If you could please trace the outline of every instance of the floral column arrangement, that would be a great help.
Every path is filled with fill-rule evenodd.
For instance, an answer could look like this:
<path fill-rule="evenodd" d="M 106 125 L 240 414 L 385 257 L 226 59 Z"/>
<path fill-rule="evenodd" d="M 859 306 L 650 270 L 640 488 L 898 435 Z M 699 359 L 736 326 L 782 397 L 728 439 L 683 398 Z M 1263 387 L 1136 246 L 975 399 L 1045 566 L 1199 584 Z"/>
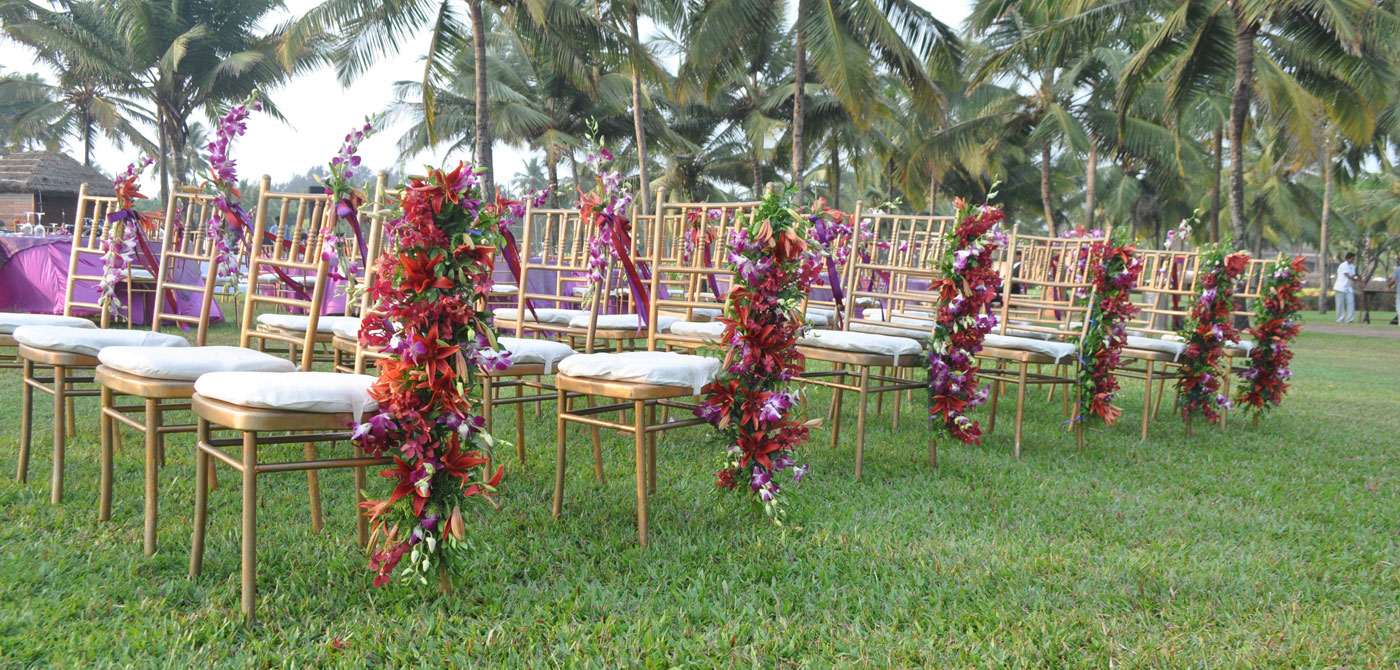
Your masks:
<path fill-rule="evenodd" d="M 1189 435 L 1191 415 L 1199 412 L 1208 422 L 1219 423 L 1222 418 L 1217 408 L 1233 406 L 1231 401 L 1219 392 L 1225 380 L 1221 362 L 1226 344 L 1237 340 L 1239 335 L 1232 322 L 1232 309 L 1234 285 L 1247 266 L 1250 256 L 1245 252 L 1228 253 L 1224 244 L 1202 247 L 1197 269 L 1199 285 L 1185 325 L 1179 333 L 1187 345 L 1180 361 L 1181 372 L 1177 382 L 1178 404 Z"/>
<path fill-rule="evenodd" d="M 980 423 L 965 414 L 988 399 L 988 388 L 979 388 L 975 356 L 982 348 L 983 339 L 997 324 L 997 318 L 990 313 L 990 304 L 1000 293 L 1002 280 L 994 264 L 994 252 L 1005 244 L 1005 233 L 997 225 L 1005 216 L 999 208 L 988 205 L 973 208 L 960 198 L 955 200 L 956 222 L 945 234 L 943 257 L 939 260 L 941 277 L 934 285 L 940 297 L 929 357 L 929 418 L 953 438 L 968 444 L 980 444 Z"/>
<path fill-rule="evenodd" d="M 826 207 L 824 198 L 819 198 L 808 216 L 810 226 L 812 247 L 824 258 L 826 282 L 830 290 L 836 307 L 834 327 L 840 328 L 844 315 L 845 291 L 840 282 L 841 271 L 848 262 L 852 246 L 852 226 L 848 221 L 849 215 L 841 211 Z"/>
<path fill-rule="evenodd" d="M 116 292 L 116 287 L 125 276 L 127 269 L 135 258 L 139 228 L 142 222 L 140 214 L 133 209 L 134 199 L 146 197 L 140 193 L 137 180 L 141 171 L 154 162 L 150 157 L 145 157 L 130 165 L 113 181 L 117 201 L 115 210 L 107 215 L 106 222 L 113 225 L 108 236 L 103 239 L 102 271 L 97 287 L 99 296 L 98 303 L 102 309 L 111 312 L 119 311 L 123 306 Z"/>
<path fill-rule="evenodd" d="M 639 319 L 639 329 L 649 316 L 649 301 L 645 286 L 630 255 L 631 241 L 631 222 L 625 214 L 633 198 L 617 169 L 605 170 L 614 157 L 597 134 L 597 123 L 590 118 L 588 140 L 593 148 L 588 154 L 587 163 L 596 175 L 597 187 L 588 193 L 580 193 L 579 205 L 581 220 L 593 233 L 589 240 L 589 299 L 600 298 L 591 294 L 594 286 L 601 286 L 610 273 L 614 259 L 618 260 L 629 285 Z"/>
<path fill-rule="evenodd" d="M 480 311 L 490 284 L 496 248 L 500 243 L 499 216 L 484 208 L 479 174 L 460 164 L 453 171 L 430 170 L 426 177 L 410 179 L 401 200 L 402 216 L 388 223 L 387 234 L 398 241 L 398 252 L 381 256 L 375 281 L 369 290 L 382 309 L 362 326 L 361 338 L 366 346 L 382 347 L 389 357 L 376 363 L 382 372 L 370 390 L 380 411 L 355 428 L 353 440 L 371 455 L 392 454 L 396 465 L 380 473 L 395 483 L 388 498 L 361 503 L 373 524 L 371 569 L 377 586 L 389 581 L 396 567 L 404 581 L 426 582 L 436 573 L 444 590 L 450 589 L 450 572 L 465 567 L 470 546 L 461 507 L 473 498 L 492 503 L 502 470 L 488 471 L 493 439 L 484 429 L 476 368 L 503 369 L 509 365 L 508 355 L 497 350 L 487 311 Z"/>
<path fill-rule="evenodd" d="M 231 292 L 237 289 L 239 274 L 234 250 L 242 239 L 251 232 L 249 217 L 240 204 L 242 195 L 237 188 L 236 161 L 230 158 L 228 152 L 232 142 L 246 132 L 246 121 L 252 111 L 262 111 L 262 105 L 255 93 L 244 103 L 233 107 L 220 119 L 215 141 L 207 145 L 210 176 L 202 188 L 213 191 L 213 202 L 215 213 L 206 223 L 206 234 L 215 246 L 216 278 Z"/>
<path fill-rule="evenodd" d="M 1254 413 L 1256 419 L 1265 411 L 1280 404 L 1292 375 L 1288 366 L 1294 353 L 1288 347 L 1300 330 L 1298 315 L 1305 305 L 1299 296 L 1306 272 L 1305 261 L 1301 255 L 1290 259 L 1279 258 L 1265 270 L 1268 274 L 1261 289 L 1261 298 L 1257 301 L 1254 325 L 1249 331 L 1256 339 L 1257 345 L 1250 353 L 1247 368 L 1238 375 L 1246 383 L 1237 394 L 1236 401 Z"/>
<path fill-rule="evenodd" d="M 1124 244 L 1114 237 L 1091 244 L 1088 253 L 1090 261 L 1089 273 L 1094 301 L 1090 308 L 1086 333 L 1078 345 L 1079 366 L 1076 420 L 1082 420 L 1091 415 L 1099 417 L 1111 427 L 1122 412 L 1113 402 L 1121 384 L 1114 373 L 1121 365 L 1121 352 L 1127 340 L 1126 321 L 1135 315 L 1139 309 L 1131 302 L 1130 295 L 1142 268 L 1141 259 L 1136 256 L 1136 246 Z"/>
<path fill-rule="evenodd" d="M 334 224 L 344 220 L 349 225 L 362 260 L 369 262 L 367 246 L 358 218 L 358 210 L 364 203 L 364 194 L 353 187 L 353 180 L 362 160 L 357 152 L 360 143 L 372 134 L 373 127 L 371 119 L 367 119 L 363 125 L 347 133 L 337 154 L 329 163 L 329 176 L 322 182 L 326 193 L 335 203 L 335 218 L 328 221 L 322 232 L 322 257 L 329 264 L 329 278 L 342 281 L 356 274 L 358 268 L 349 263 L 342 263 L 339 247 L 341 239 L 334 231 Z"/>
<path fill-rule="evenodd" d="M 800 307 L 820 269 L 820 256 L 806 246 L 810 220 L 792 208 L 789 194 L 770 194 L 750 218 L 739 220 L 728 241 L 729 261 L 736 274 L 725 300 L 724 315 L 718 320 L 727 326 L 720 340 L 730 348 L 719 376 L 703 390 L 707 397 L 695 412 L 715 427 L 726 450 L 724 466 L 716 475 L 716 486 L 729 490 L 746 490 L 773 520 L 780 524 L 783 516 L 777 475 L 791 469 L 793 483 L 800 482 L 809 466 L 796 466 L 796 449 L 807 437 L 811 425 L 790 418 L 799 398 L 793 379 L 804 370 L 804 359 L 795 346 L 806 323 Z"/>

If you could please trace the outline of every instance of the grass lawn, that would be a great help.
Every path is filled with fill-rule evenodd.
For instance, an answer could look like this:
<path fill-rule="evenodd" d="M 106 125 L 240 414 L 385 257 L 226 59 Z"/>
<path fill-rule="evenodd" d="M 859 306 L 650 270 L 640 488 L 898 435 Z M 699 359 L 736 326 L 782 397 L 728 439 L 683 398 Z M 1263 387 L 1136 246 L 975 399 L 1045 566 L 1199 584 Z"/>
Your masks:
<path fill-rule="evenodd" d="M 0 667 L 504 667 L 537 666 L 813 668 L 844 667 L 1397 667 L 1400 655 L 1400 340 L 1303 333 L 1297 347 L 1296 384 L 1284 407 L 1254 428 L 1236 414 L 1228 433 L 1199 425 L 1190 441 L 1165 406 L 1146 443 L 1137 440 L 1141 383 L 1128 379 L 1121 425 L 1090 430 L 1082 454 L 1061 425 L 1060 405 L 1032 392 L 1024 459 L 1012 460 L 1009 420 L 980 447 L 942 443 L 938 470 L 927 468 L 925 430 L 917 409 L 906 405 L 900 432 L 890 430 L 890 406 L 869 424 L 865 480 L 852 481 L 854 402 L 835 450 L 821 431 L 801 456 L 813 469 L 790 497 L 790 524 L 776 529 L 733 496 L 717 496 L 710 481 L 720 456 L 701 427 L 667 434 L 660 444 L 660 490 L 651 503 L 652 546 L 637 548 L 631 437 L 605 437 L 606 485 L 593 483 L 585 433 L 573 432 L 565 516 L 551 522 L 553 405 L 538 417 L 528 410 L 529 462 L 521 469 L 509 453 L 499 512 L 481 509 L 471 517 L 477 563 L 449 599 L 430 588 L 372 587 L 365 556 L 355 546 L 350 472 L 322 474 L 327 528 L 311 535 L 303 474 L 264 475 L 259 521 L 259 622 L 245 626 L 239 614 L 239 486 L 226 467 L 210 500 L 210 530 L 203 576 L 186 578 L 191 521 L 193 458 L 188 436 L 172 438 L 161 480 L 160 553 L 148 559 L 141 552 L 143 451 L 131 433 L 117 459 L 113 521 L 97 522 L 98 455 L 95 399 L 80 399 L 79 434 L 69 446 L 65 504 L 49 505 L 49 398 L 36 395 L 38 426 L 28 485 L 13 481 L 18 436 L 19 373 L 0 371 Z M 513 435 L 512 410 L 498 413 L 498 433 Z"/>

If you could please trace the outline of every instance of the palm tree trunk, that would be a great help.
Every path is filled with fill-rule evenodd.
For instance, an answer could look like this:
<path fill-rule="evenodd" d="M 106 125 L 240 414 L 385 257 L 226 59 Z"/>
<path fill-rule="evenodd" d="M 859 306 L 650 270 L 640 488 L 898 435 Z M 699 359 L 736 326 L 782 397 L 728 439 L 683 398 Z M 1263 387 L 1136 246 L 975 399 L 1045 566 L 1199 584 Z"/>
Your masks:
<path fill-rule="evenodd" d="M 178 120 L 169 115 L 165 117 L 167 128 L 167 138 L 172 164 L 170 175 L 172 186 L 185 182 L 186 176 L 185 172 L 186 168 L 185 153 L 188 140 L 188 129 L 183 120 Z"/>
<path fill-rule="evenodd" d="M 829 159 L 829 182 L 831 206 L 836 209 L 840 209 L 841 169 L 839 147 L 835 137 L 830 140 Z"/>
<path fill-rule="evenodd" d="M 168 142 L 163 111 L 158 111 L 159 153 L 159 164 L 161 197 L 162 207 L 169 202 L 169 189 Z"/>
<path fill-rule="evenodd" d="M 795 85 L 793 107 L 792 132 L 792 179 L 796 188 L 795 201 L 800 205 L 803 201 L 803 127 L 805 108 L 804 104 L 806 76 L 805 34 L 803 28 L 806 12 L 806 1 L 798 0 L 797 20 L 795 25 L 796 45 L 794 80 Z"/>
<path fill-rule="evenodd" d="M 928 200 L 928 212 L 931 216 L 936 214 L 936 198 L 939 184 L 938 175 L 932 164 L 929 165 L 930 176 Z"/>
<path fill-rule="evenodd" d="M 1213 166 L 1211 190 L 1211 202 L 1209 220 L 1209 233 L 1211 243 L 1219 242 L 1219 219 L 1221 199 L 1221 178 L 1223 166 L 1222 144 L 1223 136 L 1223 127 L 1218 123 L 1214 131 L 1212 148 L 1213 158 Z"/>
<path fill-rule="evenodd" d="M 1096 138 L 1094 134 L 1090 132 L 1086 174 L 1086 212 L 1087 230 L 1093 230 L 1095 226 L 1097 155 Z"/>
<path fill-rule="evenodd" d="M 762 168 L 762 164 L 757 149 L 755 148 L 750 150 L 752 178 L 753 198 L 756 200 L 763 198 Z"/>
<path fill-rule="evenodd" d="M 1330 258 L 1328 254 L 1328 234 L 1331 204 L 1333 193 L 1332 149 L 1330 136 L 1324 132 L 1323 151 L 1320 165 L 1324 186 L 1322 207 L 1320 221 L 1320 234 L 1318 260 L 1321 279 L 1320 285 L 1318 309 L 1320 314 L 1327 314 L 1327 298 Z"/>
<path fill-rule="evenodd" d="M 558 184 L 558 167 L 557 169 L 558 156 L 552 147 L 546 150 L 546 155 L 547 171 L 550 189 L 548 199 L 548 203 L 551 208 L 558 208 L 557 198 Z"/>
<path fill-rule="evenodd" d="M 646 214 L 650 211 L 649 194 L 650 186 L 647 167 L 646 137 L 643 123 L 641 74 L 639 66 L 634 57 L 632 72 L 632 83 L 633 111 L 639 168 L 640 196 L 639 200 L 642 214 Z M 639 36 L 636 6 L 634 2 L 629 9 L 629 25 L 631 37 L 634 41 L 639 42 Z"/>
<path fill-rule="evenodd" d="M 1240 4 L 1232 2 L 1235 24 L 1235 67 L 1234 88 L 1231 101 L 1228 138 L 1230 146 L 1229 188 L 1230 231 L 1236 245 L 1244 241 L 1246 232 L 1244 193 L 1244 159 L 1243 155 L 1245 127 L 1252 99 L 1254 50 L 1258 26 L 1257 22 L 1248 21 Z"/>
<path fill-rule="evenodd" d="M 93 134 L 93 122 L 89 114 L 83 113 L 82 116 L 83 151 L 84 157 L 83 161 L 85 166 L 91 167 L 92 138 Z"/>
<path fill-rule="evenodd" d="M 1051 196 L 1051 146 L 1049 142 L 1043 142 L 1041 148 L 1041 197 L 1048 234 L 1052 237 L 1056 236 L 1056 228 L 1053 216 Z"/>
<path fill-rule="evenodd" d="M 492 139 L 489 128 L 489 117 L 487 83 L 487 69 L 486 38 L 482 7 L 482 0 L 469 0 L 468 4 L 472 29 L 475 71 L 475 107 L 476 167 L 483 170 L 482 179 L 484 190 L 488 198 L 494 197 L 495 191 L 493 178 Z"/>
<path fill-rule="evenodd" d="M 569 148 L 569 160 L 571 168 L 571 175 L 576 191 L 582 188 L 582 184 L 580 175 L 578 162 L 572 148 Z"/>

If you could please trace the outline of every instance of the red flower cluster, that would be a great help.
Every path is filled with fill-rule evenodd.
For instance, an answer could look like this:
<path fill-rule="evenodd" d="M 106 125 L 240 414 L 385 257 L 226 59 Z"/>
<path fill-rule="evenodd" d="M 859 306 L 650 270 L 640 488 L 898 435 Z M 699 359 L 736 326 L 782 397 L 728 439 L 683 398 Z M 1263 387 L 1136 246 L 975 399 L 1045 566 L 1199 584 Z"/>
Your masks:
<path fill-rule="evenodd" d="M 489 314 L 476 310 L 490 289 L 501 212 L 482 207 L 478 176 L 463 164 L 451 171 L 431 170 L 426 178 L 412 178 L 398 203 L 403 215 L 389 224 L 386 238 L 397 243 L 398 252 L 381 256 L 370 294 L 379 306 L 379 314 L 366 318 L 359 337 L 365 346 L 382 349 L 389 357 L 376 363 L 381 372 L 371 389 L 380 411 L 355 429 L 354 440 L 371 455 L 394 453 L 396 466 L 380 473 L 396 484 L 388 499 L 361 503 L 383 541 L 371 561 L 376 585 L 385 584 L 406 555 L 415 557 L 407 572 L 421 577 L 435 567 L 446 570 L 450 550 L 465 547 L 461 503 L 471 497 L 491 498 L 502 472 L 487 473 L 492 438 L 484 432 L 484 420 L 477 414 L 476 367 L 501 361 L 490 332 Z"/>
<path fill-rule="evenodd" d="M 1239 334 L 1232 322 L 1234 285 L 1249 263 L 1249 254 L 1242 252 L 1227 254 L 1223 247 L 1217 245 L 1201 249 L 1198 269 L 1199 287 L 1184 328 L 1180 333 L 1187 345 L 1181 361 L 1181 374 L 1177 382 L 1178 404 L 1184 420 L 1194 412 L 1200 412 L 1207 421 L 1218 423 L 1221 418 L 1218 408 L 1232 406 L 1230 400 L 1220 393 L 1224 380 L 1221 362 L 1226 344 L 1238 341 Z"/>
<path fill-rule="evenodd" d="M 1262 296 L 1256 305 L 1255 324 L 1250 330 L 1258 344 L 1250 353 L 1248 367 L 1238 376 L 1247 383 L 1237 395 L 1237 402 L 1258 413 L 1280 404 L 1292 375 L 1288 366 L 1294 353 L 1287 346 L 1299 334 L 1301 324 L 1297 320 L 1298 313 L 1305 307 L 1299 296 L 1306 270 L 1303 256 L 1295 256 L 1291 261 L 1280 258 L 1266 270 L 1269 274 L 1262 287 Z"/>
<path fill-rule="evenodd" d="M 726 314 L 719 320 L 727 326 L 720 340 L 730 346 L 720 376 L 703 390 L 708 395 L 695 412 L 718 429 L 727 449 L 725 467 L 716 474 L 716 486 L 733 491 L 745 482 L 770 515 L 780 519 L 778 500 L 780 489 L 773 475 L 792 467 L 794 481 L 801 481 L 807 466 L 796 466 L 794 451 L 808 436 L 808 426 L 789 417 L 799 398 L 791 380 L 804 370 L 804 358 L 795 348 L 805 322 L 799 308 L 820 267 L 820 258 L 804 241 L 809 219 L 796 216 L 779 195 L 770 195 L 750 220 L 742 221 L 729 242 L 729 261 L 737 273 L 726 300 Z"/>
<path fill-rule="evenodd" d="M 996 318 L 990 314 L 990 305 L 1000 292 L 1001 278 L 993 262 L 995 251 L 1005 243 L 1004 233 L 996 226 L 1005 216 L 999 208 L 986 205 L 974 208 L 960 198 L 955 201 L 957 223 L 945 236 L 943 257 L 940 264 L 942 279 L 935 284 L 940 297 L 929 358 L 929 420 L 939 424 L 954 438 L 967 444 L 980 444 L 980 423 L 966 416 L 966 412 L 987 400 L 986 389 L 978 389 L 976 355 L 981 350 L 984 336 L 996 326 Z"/>
<path fill-rule="evenodd" d="M 1136 247 L 1111 240 L 1093 243 L 1088 250 L 1090 278 L 1093 285 L 1094 303 L 1088 317 L 1088 330 L 1079 348 L 1082 359 L 1078 379 L 1080 420 L 1089 414 L 1098 416 L 1111 427 L 1122 412 L 1113 402 L 1120 385 L 1114 372 L 1121 364 L 1121 353 L 1127 338 L 1125 322 L 1139 311 L 1129 297 L 1141 270 L 1141 260 L 1136 257 Z"/>

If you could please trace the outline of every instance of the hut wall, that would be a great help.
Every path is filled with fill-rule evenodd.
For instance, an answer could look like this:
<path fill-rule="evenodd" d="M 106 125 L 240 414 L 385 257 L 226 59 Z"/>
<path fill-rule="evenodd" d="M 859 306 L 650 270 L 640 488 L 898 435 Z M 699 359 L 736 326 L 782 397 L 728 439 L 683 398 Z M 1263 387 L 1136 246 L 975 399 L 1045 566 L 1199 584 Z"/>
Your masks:
<path fill-rule="evenodd" d="M 13 230 L 15 221 L 24 218 L 27 212 L 35 211 L 32 193 L 0 193 L 0 226 L 7 230 Z"/>

